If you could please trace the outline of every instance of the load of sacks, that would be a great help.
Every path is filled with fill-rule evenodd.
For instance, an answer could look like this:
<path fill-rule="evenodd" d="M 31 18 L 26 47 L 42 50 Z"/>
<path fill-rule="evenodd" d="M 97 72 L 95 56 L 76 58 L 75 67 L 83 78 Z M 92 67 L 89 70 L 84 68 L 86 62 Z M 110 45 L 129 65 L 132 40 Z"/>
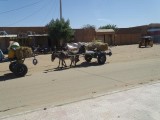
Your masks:
<path fill-rule="evenodd" d="M 79 48 L 83 45 L 86 46 L 86 43 L 84 42 L 79 42 L 75 43 L 67 43 L 66 45 L 66 49 L 70 52 L 75 54 L 79 52 Z"/>
<path fill-rule="evenodd" d="M 29 47 L 24 47 L 22 46 L 18 49 L 16 49 L 15 54 L 16 58 L 19 60 L 30 57 L 34 56 L 33 55 L 32 49 Z"/>
<path fill-rule="evenodd" d="M 94 41 L 96 42 L 92 42 L 88 43 L 87 47 L 86 45 L 86 50 L 90 50 L 88 51 L 93 50 L 104 51 L 108 50 L 108 44 L 106 43 L 100 42 Z"/>
<path fill-rule="evenodd" d="M 85 46 L 86 50 L 91 51 L 93 50 L 104 51 L 108 50 L 108 45 L 109 44 L 98 41 L 94 41 L 92 42 L 87 42 L 89 43 L 84 42 L 72 43 L 67 43 L 66 48 L 69 52 L 74 52 L 74 53 L 78 52 L 79 48 L 83 45 Z"/>

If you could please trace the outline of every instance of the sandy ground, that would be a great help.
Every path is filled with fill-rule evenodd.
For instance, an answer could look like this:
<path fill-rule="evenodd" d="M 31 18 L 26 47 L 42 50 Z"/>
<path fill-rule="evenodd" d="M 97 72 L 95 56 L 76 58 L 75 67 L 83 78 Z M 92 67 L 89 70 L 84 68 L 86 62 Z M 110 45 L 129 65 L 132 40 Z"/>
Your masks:
<path fill-rule="evenodd" d="M 18 78 L 12 77 L 13 75 L 9 70 L 9 63 L 0 63 L 0 116 L 7 115 L 39 108 L 40 106 L 61 105 L 72 102 L 92 98 L 95 96 L 103 95 L 108 92 L 121 89 L 125 89 L 139 85 L 149 83 L 153 81 L 159 81 L 160 79 L 159 71 L 160 67 L 159 63 L 160 59 L 160 45 L 155 45 L 151 48 L 138 48 L 138 45 L 127 45 L 123 46 L 116 46 L 111 48 L 113 55 L 110 57 L 107 56 L 107 64 L 101 65 L 96 65 L 97 60 L 93 59 L 91 64 L 89 66 L 91 67 L 83 67 L 85 61 L 83 57 L 81 57 L 76 68 L 71 68 L 66 70 L 58 71 L 54 71 L 57 66 L 58 60 L 51 62 L 51 54 L 43 55 L 38 55 L 37 58 L 39 62 L 35 67 L 32 63 L 32 58 L 26 59 L 25 64 L 29 67 L 28 72 L 26 77 Z M 70 61 L 67 59 L 67 63 L 69 66 Z"/>
<path fill-rule="evenodd" d="M 160 83 L 155 83 L 157 84 L 144 85 L 137 88 L 132 89 L 124 91 L 120 91 L 107 95 L 95 98 L 69 104 L 61 106 L 42 109 L 40 109 L 36 111 L 28 112 L 21 114 L 4 118 L 3 120 L 159 120 L 160 118 L 160 102 L 159 104 L 160 98 Z"/>
<path fill-rule="evenodd" d="M 118 62 L 123 62 L 139 60 L 146 59 L 155 58 L 159 58 L 160 56 L 160 45 L 155 45 L 151 48 L 152 47 L 144 48 L 138 48 L 138 44 L 134 45 L 130 45 L 118 46 L 111 47 L 111 48 L 113 55 L 110 57 L 107 56 L 107 62 L 111 63 L 110 64 Z M 34 73 L 39 71 L 43 71 L 47 69 L 49 69 L 56 68 L 58 65 L 58 59 L 57 59 L 53 62 L 51 62 L 51 54 L 48 54 L 44 55 L 39 55 L 36 57 L 38 60 L 38 64 L 36 66 L 32 64 L 32 62 L 33 58 L 27 58 L 25 61 L 25 63 L 29 69 L 27 74 L 29 75 L 34 74 Z M 9 63 L 7 62 L 5 63 L 0 63 L 0 75 L 2 75 L 10 73 L 9 68 Z M 82 55 L 80 58 L 80 60 L 77 64 L 79 65 L 85 61 Z M 68 67 L 70 63 L 70 61 L 69 60 L 66 60 Z M 96 59 L 92 59 L 93 63 L 95 60 L 95 62 L 97 61 Z"/>

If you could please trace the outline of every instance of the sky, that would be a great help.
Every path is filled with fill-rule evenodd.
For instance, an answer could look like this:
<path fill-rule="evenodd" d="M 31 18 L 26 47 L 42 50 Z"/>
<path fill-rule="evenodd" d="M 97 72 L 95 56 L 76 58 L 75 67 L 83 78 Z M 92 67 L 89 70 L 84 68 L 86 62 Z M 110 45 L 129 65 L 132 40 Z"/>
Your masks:
<path fill-rule="evenodd" d="M 93 25 L 97 28 L 110 24 L 116 25 L 119 28 L 135 27 L 136 26 L 147 25 L 151 23 L 160 23 L 160 9 L 159 4 L 160 6 L 160 0 L 62 0 L 62 17 L 66 20 L 70 20 L 70 26 L 74 29 L 81 28 L 88 24 Z M 19 27 L 44 26 L 49 23 L 52 19 L 59 19 L 60 15 L 59 0 L 0 0 L 0 27 Z"/>

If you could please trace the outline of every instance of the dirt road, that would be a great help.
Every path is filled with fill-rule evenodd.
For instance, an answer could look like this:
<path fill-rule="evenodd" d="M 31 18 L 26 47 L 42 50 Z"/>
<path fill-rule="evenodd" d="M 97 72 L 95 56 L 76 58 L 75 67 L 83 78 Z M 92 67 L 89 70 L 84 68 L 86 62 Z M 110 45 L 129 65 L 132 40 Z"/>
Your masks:
<path fill-rule="evenodd" d="M 132 45 L 118 46 L 111 47 L 111 49 L 113 53 L 114 54 L 110 57 L 107 56 L 107 62 L 111 63 L 110 64 L 114 63 L 121 62 L 133 61 L 146 59 L 159 58 L 160 56 L 160 45 L 154 45 L 154 47 L 150 48 L 138 48 L 138 47 L 137 43 L 136 45 Z M 58 63 L 58 59 L 57 59 L 53 62 L 51 62 L 51 55 L 49 54 L 45 55 L 41 55 L 37 56 L 38 62 L 38 63 L 35 67 L 32 63 L 32 58 L 29 58 L 25 60 L 25 63 L 29 69 L 28 75 L 34 74 L 36 72 L 42 72 L 46 69 L 52 69 L 57 67 Z M 9 63 L 0 63 L 0 76 L 4 76 L 2 75 L 10 73 L 9 68 L 8 70 Z M 78 65 L 82 65 L 80 64 L 86 61 L 84 59 L 82 56 L 81 59 Z M 94 59 L 93 58 L 92 62 L 96 62 L 98 60 Z M 69 66 L 70 63 L 70 62 L 71 61 L 67 60 Z"/>
<path fill-rule="evenodd" d="M 91 98 L 107 94 L 112 91 L 125 89 L 129 89 L 138 85 L 158 81 L 160 80 L 160 76 L 159 72 L 160 68 L 160 46 L 155 44 L 153 48 L 138 48 L 138 45 L 131 45 L 127 46 L 120 46 L 112 47 L 113 56 L 107 58 L 107 63 L 103 65 L 99 65 L 96 63 L 96 59 L 92 60 L 92 63 L 88 64 L 82 58 L 77 67 L 73 68 L 66 69 L 61 71 L 54 69 L 57 65 L 58 60 L 52 63 L 50 60 L 50 55 L 42 55 L 38 56 L 39 64 L 35 66 L 31 64 L 31 58 L 26 60 L 26 64 L 29 68 L 29 71 L 26 77 L 20 78 L 16 78 L 12 75 L 8 69 L 8 63 L 0 64 L 0 117 L 26 111 L 53 106 L 61 105 L 73 102 Z"/>

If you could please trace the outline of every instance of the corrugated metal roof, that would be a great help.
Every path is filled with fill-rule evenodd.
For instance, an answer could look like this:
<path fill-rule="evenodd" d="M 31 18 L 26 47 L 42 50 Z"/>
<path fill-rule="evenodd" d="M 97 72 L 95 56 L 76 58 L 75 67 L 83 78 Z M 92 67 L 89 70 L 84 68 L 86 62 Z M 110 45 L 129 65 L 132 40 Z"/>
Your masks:
<path fill-rule="evenodd" d="M 17 35 L 0 35 L 1 38 L 12 37 L 17 37 Z"/>
<path fill-rule="evenodd" d="M 46 27 L 42 27 L 44 26 L 40 27 L 36 26 L 38 27 L 0 27 L 0 31 L 5 31 L 9 34 L 13 34 L 26 33 L 29 31 L 31 31 L 37 34 L 44 34 L 48 33 L 48 28 Z"/>
<path fill-rule="evenodd" d="M 31 35 L 28 35 L 28 37 L 37 36 L 50 36 L 47 34 L 35 34 Z"/>
<path fill-rule="evenodd" d="M 104 33 L 109 32 L 116 32 L 112 29 L 97 29 L 96 32 L 106 32 Z"/>
<path fill-rule="evenodd" d="M 39 36 L 48 36 L 48 34 L 36 34 L 32 35 L 27 35 L 26 37 Z M 0 35 L 0 38 L 13 37 L 19 37 L 16 35 Z"/>

